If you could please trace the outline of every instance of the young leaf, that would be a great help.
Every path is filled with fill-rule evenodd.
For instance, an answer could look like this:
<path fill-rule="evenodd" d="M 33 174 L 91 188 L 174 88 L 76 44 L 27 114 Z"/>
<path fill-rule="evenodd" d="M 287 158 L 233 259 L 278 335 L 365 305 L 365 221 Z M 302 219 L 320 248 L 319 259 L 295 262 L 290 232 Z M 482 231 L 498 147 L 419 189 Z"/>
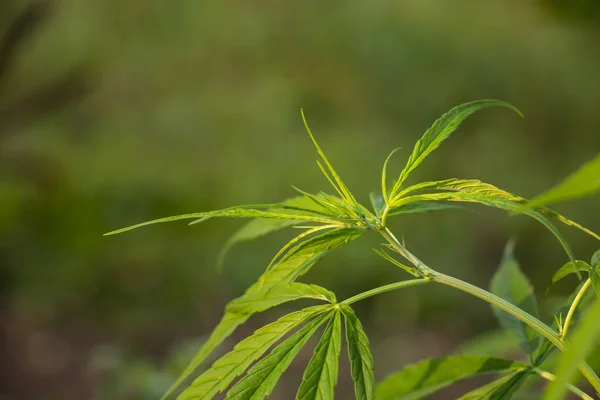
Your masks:
<path fill-rule="evenodd" d="M 528 279 L 521 271 L 518 264 L 513 255 L 513 243 L 509 242 L 506 247 L 501 265 L 492 280 L 491 287 L 491 292 L 517 306 L 535 317 L 538 317 L 537 307 L 537 303 L 531 286 Z M 503 328 L 516 334 L 520 340 L 520 346 L 531 359 L 533 353 L 539 345 L 540 340 L 536 332 L 526 324 L 505 312 L 499 309 L 494 307 L 494 312 L 500 323 Z"/>
<path fill-rule="evenodd" d="M 407 366 L 400 372 L 390 376 L 377 385 L 376 400 L 411 400 L 420 399 L 443 388 L 465 379 L 485 374 L 496 373 L 502 373 L 526 369 L 527 365 L 516 361 L 486 356 L 457 355 L 444 358 L 435 358 L 426 360 Z"/>
<path fill-rule="evenodd" d="M 442 202 L 424 201 L 418 201 L 398 206 L 400 207 L 395 207 L 387 214 L 390 216 L 404 214 L 425 213 L 434 211 L 453 210 L 470 210 L 467 208 L 459 205 L 440 203 Z"/>
<path fill-rule="evenodd" d="M 269 271 L 263 274 L 254 285 L 247 289 L 244 295 L 232 301 L 242 303 L 248 299 L 255 299 L 268 294 L 270 290 L 280 285 L 286 285 L 292 283 L 332 250 L 345 244 L 359 237 L 365 231 L 354 229 L 338 229 L 312 238 L 296 246 L 291 253 L 286 254 L 286 258 L 278 263 Z M 212 352 L 228 338 L 237 327 L 245 322 L 252 314 L 264 310 L 264 303 L 263 308 L 256 310 L 248 308 L 242 313 L 235 313 L 229 312 L 225 314 L 209 338 L 176 381 L 162 398 L 167 399 L 189 376 L 193 374 Z"/>
<path fill-rule="evenodd" d="M 339 358 L 341 343 L 341 328 L 340 313 L 338 308 L 334 314 L 323 334 L 304 373 L 302 381 L 296 396 L 296 400 L 333 400 L 334 396 L 334 390 L 337 383 Z"/>
<path fill-rule="evenodd" d="M 577 260 L 574 262 L 569 262 L 564 265 L 553 275 L 552 280 L 552 284 L 556 283 L 568 275 L 580 272 L 591 271 L 591 267 L 583 261 Z"/>
<path fill-rule="evenodd" d="M 303 110 L 301 110 L 302 118 L 306 129 L 319 155 L 325 164 L 331 176 L 327 172 L 320 162 L 318 162 L 319 166 L 324 174 L 331 183 L 334 188 L 339 192 L 340 196 L 344 198 L 349 204 L 354 205 L 358 204 L 353 196 L 349 190 L 339 176 L 335 170 L 318 144 L 314 136 L 311 131 L 307 121 L 304 114 Z"/>
<path fill-rule="evenodd" d="M 476 111 L 487 107 L 496 106 L 506 107 L 513 110 L 522 116 L 520 112 L 515 107 L 508 103 L 496 100 L 481 100 L 460 105 L 453 108 L 447 113 L 441 116 L 425 133 L 422 138 L 417 141 L 412 153 L 394 186 L 390 195 L 393 198 L 403 183 L 412 171 L 417 168 L 428 155 L 438 147 L 447 138 L 452 134 L 467 117 Z"/>
<path fill-rule="evenodd" d="M 383 197 L 379 194 L 371 191 L 370 195 L 370 199 L 373 209 L 373 210 L 377 216 L 380 216 L 383 211 L 385 207 L 385 201 Z"/>
<path fill-rule="evenodd" d="M 374 363 L 370 348 L 368 339 L 359 320 L 352 309 L 346 305 L 342 305 L 342 313 L 344 314 L 347 346 L 351 365 L 351 373 L 355 386 L 355 394 L 357 400 L 371 400 L 375 399 Z"/>
<path fill-rule="evenodd" d="M 307 284 L 294 282 L 286 285 L 278 285 L 267 292 L 262 294 L 253 294 L 240 297 L 230 302 L 226 308 L 226 313 L 249 313 L 253 314 L 286 302 L 307 298 L 315 299 L 331 303 L 335 303 L 336 299 L 334 294 L 326 289 L 314 284 Z"/>
<path fill-rule="evenodd" d="M 259 218 L 279 219 L 301 221 L 305 221 L 329 223 L 337 223 L 337 220 L 330 217 L 324 217 L 317 215 L 306 215 L 290 210 L 286 210 L 284 206 L 280 204 L 272 204 L 270 205 L 238 206 L 225 209 L 205 212 L 185 214 L 157 219 L 141 223 L 106 233 L 105 236 L 118 234 L 145 226 L 155 224 L 187 219 L 191 219 L 203 221 L 215 217 Z M 277 209 L 277 211 L 270 211 L 267 209 Z"/>
<path fill-rule="evenodd" d="M 226 400 L 263 400 L 270 395 L 277 382 L 299 352 L 306 343 L 326 319 L 330 318 L 335 311 L 331 311 L 315 318 L 295 333 L 286 339 L 274 349 L 269 355 L 265 357 L 251 368 L 240 381 L 231 388 L 227 393 Z"/>
<path fill-rule="evenodd" d="M 382 196 L 385 203 L 387 203 L 389 198 L 388 199 L 387 186 L 387 166 L 391 158 L 397 151 L 401 149 L 402 148 L 398 147 L 390 152 L 390 153 L 387 157 L 383 165 L 381 178 Z"/>
<path fill-rule="evenodd" d="M 585 318 L 570 337 L 570 343 L 565 351 L 561 356 L 558 362 L 558 366 L 556 376 L 556 380 L 549 385 L 543 397 L 544 400 L 558 400 L 562 399 L 568 389 L 567 385 L 580 364 L 584 361 L 586 356 L 590 353 L 600 338 L 600 307 L 600 301 L 596 301 L 594 305 L 585 316 Z M 595 386 L 595 390 L 600 394 L 600 387 Z"/>
<path fill-rule="evenodd" d="M 201 375 L 186 389 L 179 395 L 178 400 L 210 400 L 218 393 L 226 389 L 232 381 L 249 367 L 251 363 L 262 356 L 268 349 L 285 335 L 308 320 L 331 309 L 331 305 L 312 307 L 286 315 L 278 320 L 255 331 L 253 335 L 238 343 L 233 350 L 219 359 L 205 372 Z"/>
<path fill-rule="evenodd" d="M 583 197 L 594 193 L 600 190 L 600 153 L 594 159 L 584 165 L 578 170 L 570 175 L 555 187 L 535 197 L 526 205 L 515 211 L 520 212 L 561 201 Z"/>

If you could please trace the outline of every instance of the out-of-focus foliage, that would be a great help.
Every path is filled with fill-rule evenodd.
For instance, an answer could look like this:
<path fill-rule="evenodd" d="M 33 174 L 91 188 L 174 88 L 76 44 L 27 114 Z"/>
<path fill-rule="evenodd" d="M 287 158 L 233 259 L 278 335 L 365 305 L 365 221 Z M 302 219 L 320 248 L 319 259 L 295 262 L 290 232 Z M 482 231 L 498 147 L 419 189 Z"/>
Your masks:
<path fill-rule="evenodd" d="M 600 78 L 600 43 L 596 1 L 478 2 L 405 1 L 290 2 L 123 0 L 92 1 L 6 0 L 0 3 L 0 394 L 12 398 L 88 398 L 118 378 L 124 398 L 137 398 L 153 388 L 136 389 L 136 371 L 166 371 L 167 353 L 183 339 L 202 337 L 216 325 L 226 302 L 237 295 L 262 272 L 285 235 L 266 238 L 250 252 L 244 243 L 231 251 L 220 274 L 215 269 L 219 247 L 236 228 L 236 223 L 158 226 L 114 239 L 100 236 L 110 229 L 166 215 L 222 208 L 233 204 L 270 202 L 295 195 L 290 183 L 314 193 L 326 185 L 313 163 L 314 155 L 298 112 L 302 106 L 319 141 L 360 202 L 377 188 L 381 162 L 392 147 L 403 146 L 389 165 L 389 176 L 396 176 L 412 145 L 434 118 L 454 104 L 478 98 L 500 98 L 518 106 L 526 120 L 490 114 L 468 120 L 450 142 L 410 177 L 416 181 L 469 175 L 526 197 L 541 193 L 596 154 L 600 146 Z M 536 288 L 549 284 L 551 273 L 567 261 L 548 233 L 522 216 L 507 220 L 502 213 L 482 210 L 481 216 L 455 211 L 397 217 L 397 226 L 414 252 L 432 265 L 487 286 L 508 236 L 518 237 L 517 257 Z M 495 325 L 487 307 L 444 288 L 428 299 L 413 289 L 360 304 L 356 310 L 373 343 L 378 379 L 408 362 L 443 354 L 466 338 Z M 399 273 L 368 251 L 374 244 L 361 239 L 357 246 L 329 257 L 310 278 L 344 297 L 397 278 Z M 559 206 L 560 211 L 598 232 L 597 196 Z M 585 235 L 564 230 L 578 258 L 587 259 L 597 248 Z M 274 399 L 293 392 L 304 367 L 291 365 L 288 386 L 274 391 Z M 569 278 L 553 287 L 550 295 L 571 291 L 574 281 Z M 464 303 L 460 326 L 445 324 Z M 351 396 L 351 380 L 337 384 L 341 396 Z M 245 337 L 264 321 L 254 321 L 234 339 Z M 120 349 L 109 357 L 97 355 L 105 348 Z M 149 375 L 137 381 L 159 383 Z M 397 304 L 383 309 L 382 302 Z"/>

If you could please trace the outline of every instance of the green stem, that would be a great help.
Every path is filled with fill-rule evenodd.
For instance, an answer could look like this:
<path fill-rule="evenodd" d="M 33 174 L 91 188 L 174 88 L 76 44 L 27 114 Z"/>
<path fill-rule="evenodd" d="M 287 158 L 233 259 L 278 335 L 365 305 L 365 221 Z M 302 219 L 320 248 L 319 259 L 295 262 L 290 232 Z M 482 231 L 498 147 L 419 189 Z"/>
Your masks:
<path fill-rule="evenodd" d="M 424 284 L 430 281 L 426 279 L 420 278 L 416 279 L 398 282 L 386 285 L 379 287 L 373 289 L 359 294 L 349 298 L 341 302 L 343 304 L 349 305 L 356 302 L 379 294 L 394 290 L 417 285 Z"/>
<path fill-rule="evenodd" d="M 566 348 L 564 340 L 559 333 L 535 317 L 503 299 L 485 290 L 456 278 L 443 274 L 428 267 L 420 260 L 406 249 L 388 229 L 384 228 L 380 232 L 382 235 L 397 252 L 406 258 L 418 268 L 425 278 L 444 285 L 452 287 L 470 294 L 483 300 L 499 308 L 513 316 L 529 326 L 546 338 L 560 350 L 564 352 Z M 600 392 L 600 379 L 589 365 L 585 362 L 579 365 L 579 370 L 590 383 L 596 391 Z"/>
<path fill-rule="evenodd" d="M 566 337 L 567 333 L 576 309 L 585 294 L 585 293 L 592 283 L 591 279 L 588 278 L 577 294 L 571 305 L 567 315 L 562 329 L 561 335 L 562 339 Z"/>
<path fill-rule="evenodd" d="M 567 384 L 567 388 L 573 393 L 579 397 L 584 400 L 594 400 L 593 398 L 575 386 L 571 384 Z M 539 376 L 551 382 L 556 381 L 556 376 L 549 372 L 535 367 L 531 369 Z"/>

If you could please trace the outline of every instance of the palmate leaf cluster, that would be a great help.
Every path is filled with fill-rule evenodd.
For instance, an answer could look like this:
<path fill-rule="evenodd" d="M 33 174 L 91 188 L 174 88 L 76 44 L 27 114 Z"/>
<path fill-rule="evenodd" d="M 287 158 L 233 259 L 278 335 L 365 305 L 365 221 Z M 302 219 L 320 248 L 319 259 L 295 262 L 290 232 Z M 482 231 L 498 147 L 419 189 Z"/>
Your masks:
<path fill-rule="evenodd" d="M 330 252 L 356 239 L 367 231 L 379 233 L 388 241 L 377 253 L 422 281 L 430 279 L 432 270 L 389 240 L 392 235 L 386 225 L 388 218 L 404 214 L 459 209 L 473 203 L 501 209 L 513 214 L 522 213 L 540 222 L 556 237 L 570 261 L 553 276 L 556 281 L 570 274 L 587 275 L 596 292 L 600 294 L 600 253 L 596 254 L 590 264 L 577 259 L 561 233 L 554 224 L 558 222 L 577 228 L 599 240 L 595 233 L 545 207 L 547 203 L 587 194 L 599 189 L 600 159 L 592 161 L 555 188 L 529 203 L 523 198 L 476 179 L 448 179 L 405 185 L 410 174 L 475 111 L 492 106 L 508 108 L 520 114 L 512 105 L 498 100 L 484 100 L 459 105 L 440 117 L 416 144 L 399 176 L 389 185 L 387 167 L 393 151 L 385 161 L 381 179 L 381 193 L 371 193 L 371 210 L 360 204 L 335 170 L 316 140 L 302 112 L 302 119 L 319 156 L 318 166 L 334 190 L 334 195 L 323 193 L 311 194 L 295 188 L 300 195 L 279 203 L 238 206 L 215 211 L 193 213 L 153 220 L 109 233 L 115 234 L 152 224 L 182 220 L 195 224 L 217 217 L 250 218 L 226 244 L 219 257 L 219 265 L 232 246 L 293 226 L 300 232 L 276 253 L 264 272 L 244 294 L 228 304 L 221 320 L 208 339 L 163 398 L 208 400 L 223 392 L 227 400 L 264 399 L 271 394 L 281 376 L 311 338 L 321 332 L 295 396 L 299 400 L 333 399 L 338 376 L 339 356 L 345 341 L 357 400 L 418 399 L 458 381 L 483 374 L 501 374 L 500 378 L 463 396 L 462 399 L 508 399 L 533 376 L 555 380 L 540 368 L 554 350 L 554 346 L 521 320 L 499 309 L 494 310 L 502 327 L 516 336 L 529 361 L 525 363 L 489 356 L 456 354 L 443 359 L 430 359 L 407 367 L 375 386 L 374 363 L 366 333 L 351 306 L 353 302 L 376 293 L 379 289 L 339 302 L 333 292 L 319 286 L 297 281 Z M 533 318 L 539 318 L 537 304 L 531 286 L 513 256 L 511 244 L 491 285 L 491 293 L 518 307 Z M 201 367 L 210 355 L 242 324 L 252 315 L 297 299 L 311 299 L 319 304 L 289 314 L 257 330 L 202 372 Z M 568 383 L 573 369 L 585 356 L 592 344 L 565 353 L 571 358 L 561 364 L 552 391 L 560 397 L 566 389 L 583 398 L 587 395 Z M 599 335 L 597 326 L 584 320 L 575 335 Z M 554 328 L 561 333 L 567 311 L 560 310 L 556 312 Z M 588 291 L 580 309 L 594 302 Z M 582 315 L 570 312 L 569 320 L 575 322 Z M 409 261 L 409 265 L 397 260 L 398 253 Z M 599 311 L 593 309 L 590 316 L 598 315 Z"/>

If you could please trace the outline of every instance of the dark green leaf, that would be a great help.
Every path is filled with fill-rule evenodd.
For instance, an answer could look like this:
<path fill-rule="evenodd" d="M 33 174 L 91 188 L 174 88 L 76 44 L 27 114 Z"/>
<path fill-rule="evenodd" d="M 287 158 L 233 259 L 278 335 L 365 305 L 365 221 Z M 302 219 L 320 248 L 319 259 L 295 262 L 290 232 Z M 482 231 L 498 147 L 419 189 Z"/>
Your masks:
<path fill-rule="evenodd" d="M 561 201 L 583 197 L 594 193 L 600 190 L 600 154 L 592 160 L 584 165 L 578 170 L 570 175 L 555 187 L 535 197 L 525 206 L 517 210 L 517 212 L 522 212 L 528 209 L 533 209 L 545 205 Z"/>
<path fill-rule="evenodd" d="M 513 255 L 513 244 L 509 243 L 506 247 L 501 265 L 492 280 L 491 287 L 491 292 L 513 304 L 535 317 L 538 317 L 537 305 L 533 290 L 528 279 L 521 271 L 518 264 Z M 504 311 L 494 307 L 494 312 L 503 328 L 516 334 L 520 341 L 520 346 L 527 354 L 531 358 L 533 353 L 540 344 L 540 340 L 536 332 L 524 323 Z"/>
<path fill-rule="evenodd" d="M 528 370 L 523 370 L 497 380 L 489 384 L 479 388 L 461 397 L 459 400 L 509 400 L 521 387 L 531 372 Z"/>
<path fill-rule="evenodd" d="M 427 395 L 465 379 L 485 374 L 496 373 L 501 373 L 521 370 L 527 368 L 525 364 L 515 361 L 486 356 L 457 355 L 444 358 L 429 359 L 418 363 L 407 366 L 400 372 L 388 377 L 377 386 L 376 395 L 376 400 L 411 400 L 420 399 Z"/>
<path fill-rule="evenodd" d="M 374 362 L 371 352 L 368 339 L 359 320 L 351 308 L 346 305 L 342 305 L 342 311 L 345 318 L 346 338 L 351 366 L 351 373 L 355 386 L 355 394 L 357 400 L 371 400 L 375 398 Z"/>
<path fill-rule="evenodd" d="M 341 343 L 341 324 L 339 308 L 334 314 L 323 334 L 304 373 L 302 381 L 296 396 L 296 400 L 333 400 L 334 396 L 334 390 L 337 383 L 338 373 L 339 358 Z"/>
<path fill-rule="evenodd" d="M 301 349 L 325 320 L 331 317 L 331 313 L 335 313 L 335 310 L 315 318 L 272 350 L 270 354 L 257 363 L 247 372 L 243 378 L 228 391 L 226 400 L 262 400 L 270 395 L 277 382 Z"/>
<path fill-rule="evenodd" d="M 513 106 L 505 102 L 494 100 L 481 100 L 460 105 L 455 107 L 435 121 L 431 128 L 426 131 L 422 138 L 418 140 L 406 165 L 393 187 L 391 197 L 393 198 L 395 194 L 412 171 L 421 164 L 423 160 L 443 142 L 447 138 L 452 134 L 467 117 L 476 111 L 487 107 L 496 106 L 506 107 L 513 110 L 521 115 L 519 111 Z"/>
<path fill-rule="evenodd" d="M 331 309 L 332 305 L 312 307 L 286 315 L 275 322 L 259 329 L 251 336 L 238 343 L 233 350 L 219 359 L 205 372 L 201 375 L 186 389 L 179 395 L 178 400 L 210 400 L 218 393 L 226 389 L 235 378 L 243 373 L 255 360 L 259 358 L 273 345 L 285 335 L 308 320 Z"/>
<path fill-rule="evenodd" d="M 504 376 L 485 385 L 475 389 L 467 393 L 459 398 L 458 400 L 489 400 L 491 395 L 497 390 L 514 378 L 515 376 L 520 374 L 520 371 L 509 375 Z"/>
<path fill-rule="evenodd" d="M 586 263 L 583 261 L 577 260 L 574 262 L 569 262 L 564 265 L 553 275 L 552 280 L 553 284 L 559 281 L 565 277 L 571 274 L 576 274 L 579 272 L 589 272 L 592 268 Z"/>

